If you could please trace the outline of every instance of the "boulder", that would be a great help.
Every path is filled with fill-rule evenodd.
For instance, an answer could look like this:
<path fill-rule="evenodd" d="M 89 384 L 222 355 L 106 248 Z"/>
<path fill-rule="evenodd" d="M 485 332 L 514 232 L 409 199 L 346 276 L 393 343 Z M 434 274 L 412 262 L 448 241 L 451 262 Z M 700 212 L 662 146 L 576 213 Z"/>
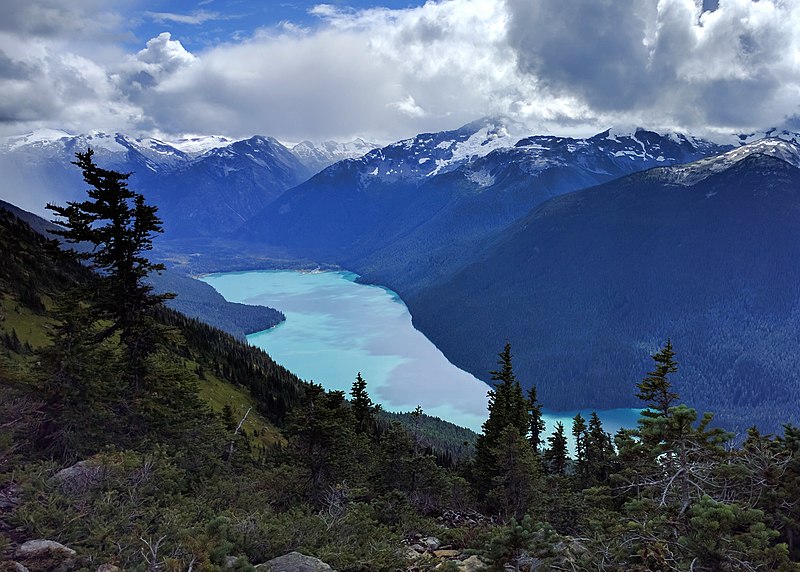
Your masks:
<path fill-rule="evenodd" d="M 437 549 L 440 547 L 441 543 L 439 539 L 433 536 L 429 536 L 422 539 L 421 544 L 427 549 L 432 551 Z"/>
<path fill-rule="evenodd" d="M 423 546 L 419 544 L 413 544 L 410 548 L 417 552 L 418 553 L 423 553 L 427 551 L 427 549 Z"/>
<path fill-rule="evenodd" d="M 58 484 L 61 491 L 66 494 L 80 494 L 84 492 L 95 488 L 101 485 L 104 478 L 104 469 L 103 467 L 88 460 L 84 460 L 77 463 L 58 472 L 52 477 L 52 481 Z"/>
<path fill-rule="evenodd" d="M 25 567 L 25 566 L 18 562 L 13 562 L 12 564 L 14 572 L 29 572 L 28 568 Z"/>
<path fill-rule="evenodd" d="M 15 551 L 15 557 L 31 572 L 68 572 L 74 569 L 77 564 L 75 560 L 76 552 L 70 548 L 52 540 L 39 539 L 25 542 Z"/>
<path fill-rule="evenodd" d="M 223 564 L 223 569 L 232 569 L 237 565 L 239 561 L 239 557 L 229 555 L 225 557 Z"/>
<path fill-rule="evenodd" d="M 462 572 L 482 572 L 487 570 L 487 566 L 482 562 L 478 556 L 473 555 L 459 563 L 459 567 Z"/>
<path fill-rule="evenodd" d="M 255 570 L 262 572 L 333 572 L 331 567 L 327 564 L 316 558 L 304 555 L 297 552 L 292 552 L 283 556 L 275 558 L 259 565 L 255 566 Z"/>
<path fill-rule="evenodd" d="M 438 550 L 434 550 L 433 553 L 437 558 L 454 558 L 460 556 L 460 551 L 451 549 L 442 549 Z"/>

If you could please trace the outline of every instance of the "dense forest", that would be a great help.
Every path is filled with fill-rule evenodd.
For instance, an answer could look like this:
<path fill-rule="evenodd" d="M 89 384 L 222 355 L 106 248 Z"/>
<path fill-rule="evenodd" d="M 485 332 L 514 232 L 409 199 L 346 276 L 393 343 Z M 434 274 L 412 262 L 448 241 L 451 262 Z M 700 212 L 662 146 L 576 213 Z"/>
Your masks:
<path fill-rule="evenodd" d="M 798 285 L 800 276 L 800 169 L 777 158 L 756 153 L 687 187 L 673 182 L 681 167 L 658 168 L 558 197 L 540 206 L 445 283 L 405 298 L 416 324 L 457 366 L 479 375 L 491 368 L 493 357 L 483 350 L 488 339 L 508 339 L 517 349 L 516 368 L 523 387 L 536 382 L 540 395 L 553 410 L 570 410 L 588 402 L 600 409 L 637 406 L 630 387 L 647 368 L 650 355 L 671 336 L 681 351 L 683 365 L 672 381 L 684 398 L 698 407 L 714 411 L 720 424 L 743 434 L 752 423 L 775 433 L 784 421 L 798 422 L 800 399 L 796 355 L 800 342 Z"/>
<path fill-rule="evenodd" d="M 90 191 L 87 200 L 53 208 L 64 224 L 63 238 L 95 245 L 82 253 L 62 251 L 7 211 L 0 210 L 0 558 L 2 571 L 87 570 L 175 571 L 280 570 L 268 562 L 293 551 L 321 559 L 337 570 L 514 570 L 699 571 L 800 570 L 800 429 L 786 425 L 781 435 L 762 435 L 754 428 L 738 441 L 682 401 L 670 381 L 679 369 L 679 350 L 666 340 L 631 391 L 646 407 L 637 428 L 608 434 L 595 414 L 546 435 L 535 386 L 524 394 L 516 375 L 511 345 L 503 347 L 492 375 L 488 417 L 478 438 L 417 412 L 388 416 L 369 398 L 368 381 L 356 373 L 350 395 L 302 382 L 263 353 L 222 332 L 169 310 L 143 279 L 158 267 L 146 258 L 151 239 L 161 227 L 155 209 L 127 187 L 124 175 L 98 168 L 88 152 L 77 157 Z M 38 538 L 61 543 L 36 553 L 23 549 Z"/>

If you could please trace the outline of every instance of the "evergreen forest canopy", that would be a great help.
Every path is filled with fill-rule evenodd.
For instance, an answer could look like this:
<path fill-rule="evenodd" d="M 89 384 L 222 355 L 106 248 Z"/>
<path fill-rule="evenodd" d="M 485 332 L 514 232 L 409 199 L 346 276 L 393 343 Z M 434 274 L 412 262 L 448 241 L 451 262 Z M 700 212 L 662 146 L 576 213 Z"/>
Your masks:
<path fill-rule="evenodd" d="M 11 559 L 20 559 L 31 572 L 56 568 L 51 556 L 23 559 L 17 549 L 28 539 L 53 539 L 77 550 L 71 569 L 94 570 L 106 563 L 128 570 L 252 570 L 254 565 L 294 550 L 321 558 L 337 570 L 464 569 L 467 554 L 474 554 L 487 569 L 548 570 L 781 570 L 800 570 L 800 429 L 787 424 L 781 436 L 763 435 L 754 428 L 740 441 L 680 400 L 669 379 L 680 366 L 670 340 L 653 357 L 653 367 L 632 390 L 646 407 L 636 428 L 608 435 L 596 414 L 545 435 L 535 386 L 524 395 L 508 343 L 500 352 L 489 397 L 489 416 L 469 456 L 458 432 L 438 439 L 421 410 L 387 419 L 369 397 L 367 380 L 356 374 L 350 395 L 302 382 L 262 352 L 212 328 L 167 309 L 142 280 L 155 266 L 145 256 L 160 225 L 156 209 L 127 187 L 126 175 L 97 168 L 89 151 L 76 157 L 90 190 L 87 200 L 51 207 L 64 224 L 63 238 L 93 244 L 92 251 L 64 252 L 7 211 L 0 211 L 1 350 L 0 355 L 0 549 L 5 560 L 0 570 L 17 570 Z M 424 536 L 435 536 L 453 549 L 421 554 L 409 547 Z M 568 431 L 576 444 L 572 457 L 567 448 Z"/>

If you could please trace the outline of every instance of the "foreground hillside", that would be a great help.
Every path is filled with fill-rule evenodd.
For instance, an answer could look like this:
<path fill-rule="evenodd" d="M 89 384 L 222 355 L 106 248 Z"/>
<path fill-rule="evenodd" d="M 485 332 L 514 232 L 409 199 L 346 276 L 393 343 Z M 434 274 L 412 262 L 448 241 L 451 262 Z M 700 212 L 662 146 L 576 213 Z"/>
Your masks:
<path fill-rule="evenodd" d="M 682 372 L 674 379 L 679 392 L 690 402 L 717 411 L 725 424 L 743 429 L 754 422 L 768 431 L 778 430 L 780 420 L 797 421 L 800 401 L 797 355 L 800 327 L 800 266 L 800 149 L 794 144 L 776 140 L 687 166 L 659 168 L 545 202 L 483 253 L 475 262 L 438 286 L 407 299 L 416 323 L 456 364 L 472 372 L 486 371 L 492 360 L 481 351 L 488 340 L 506 337 L 517 347 L 519 377 L 524 385 L 536 384 L 543 399 L 558 410 L 590 403 L 602 409 L 636 404 L 627 389 L 646 365 L 649 353 L 669 336 L 682 356 Z"/>
<path fill-rule="evenodd" d="M 670 343 L 653 356 L 652 370 L 633 388 L 648 408 L 637 429 L 607 435 L 596 415 L 573 420 L 574 454 L 569 458 L 563 425 L 550 436 L 542 434 L 541 407 L 534 391 L 525 398 L 514 371 L 510 345 L 505 346 L 495 367 L 488 419 L 474 445 L 472 460 L 459 448 L 430 450 L 441 438 L 469 441 L 469 434 L 414 413 L 395 417 L 407 426 L 388 425 L 367 394 L 366 382 L 357 375 L 348 402 L 343 394 L 301 382 L 260 351 L 163 307 L 154 307 L 143 323 L 160 337 L 139 370 L 131 370 L 131 336 L 100 336 L 109 324 L 106 315 L 98 316 L 97 285 L 110 283 L 75 262 L 6 210 L 0 210 L 0 290 L 2 297 L 0 371 L 0 571 L 246 571 L 331 570 L 321 559 L 340 571 L 447 570 L 688 570 L 800 570 L 798 487 L 800 483 L 800 430 L 788 425 L 780 439 L 750 431 L 742 448 L 731 447 L 729 434 L 713 428 L 690 407 L 677 405 L 670 381 L 676 368 Z"/>

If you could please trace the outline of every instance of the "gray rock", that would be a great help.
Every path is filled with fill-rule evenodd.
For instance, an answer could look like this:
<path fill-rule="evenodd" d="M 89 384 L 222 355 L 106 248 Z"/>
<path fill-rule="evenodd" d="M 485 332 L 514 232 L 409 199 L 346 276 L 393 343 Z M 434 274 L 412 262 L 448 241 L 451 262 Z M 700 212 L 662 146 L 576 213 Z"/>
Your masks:
<path fill-rule="evenodd" d="M 76 552 L 70 548 L 51 540 L 38 539 L 25 542 L 15 551 L 15 557 L 20 560 L 30 572 L 69 572 L 75 569 L 77 565 L 75 558 Z"/>
<path fill-rule="evenodd" d="M 413 544 L 410 548 L 412 549 L 418 553 L 422 553 L 426 552 L 427 549 L 423 546 L 419 544 Z"/>
<path fill-rule="evenodd" d="M 421 540 L 422 545 L 427 549 L 432 551 L 437 549 L 440 547 L 441 543 L 439 539 L 433 536 L 429 536 Z"/>
<path fill-rule="evenodd" d="M 61 490 L 66 494 L 79 494 L 97 487 L 102 483 L 104 476 L 104 468 L 88 460 L 84 460 L 77 463 L 58 472 L 52 477 L 52 481 L 56 482 Z"/>
<path fill-rule="evenodd" d="M 229 555 L 225 557 L 225 559 L 223 563 L 223 568 L 226 569 L 231 569 L 235 567 L 239 561 L 239 557 Z"/>
<path fill-rule="evenodd" d="M 10 484 L 5 487 L 0 489 L 0 510 L 13 510 L 22 502 L 22 488 L 14 484 Z"/>
<path fill-rule="evenodd" d="M 260 572 L 333 572 L 331 567 L 327 564 L 316 558 L 304 555 L 297 552 L 292 552 L 285 555 L 255 566 L 255 569 Z"/>
<path fill-rule="evenodd" d="M 76 553 L 74 550 L 54 541 L 41 539 L 24 542 L 17 550 L 15 556 L 20 559 L 25 559 L 36 558 L 47 555 L 52 556 L 59 555 L 66 559 L 74 557 Z"/>
<path fill-rule="evenodd" d="M 28 568 L 25 567 L 25 566 L 18 562 L 13 562 L 14 570 L 16 572 L 29 572 Z"/>
<path fill-rule="evenodd" d="M 100 565 L 96 572 L 122 572 L 122 571 L 118 566 L 108 563 Z"/>
<path fill-rule="evenodd" d="M 478 556 L 473 555 L 457 564 L 462 572 L 481 572 L 487 570 L 487 566 L 482 562 Z"/>

